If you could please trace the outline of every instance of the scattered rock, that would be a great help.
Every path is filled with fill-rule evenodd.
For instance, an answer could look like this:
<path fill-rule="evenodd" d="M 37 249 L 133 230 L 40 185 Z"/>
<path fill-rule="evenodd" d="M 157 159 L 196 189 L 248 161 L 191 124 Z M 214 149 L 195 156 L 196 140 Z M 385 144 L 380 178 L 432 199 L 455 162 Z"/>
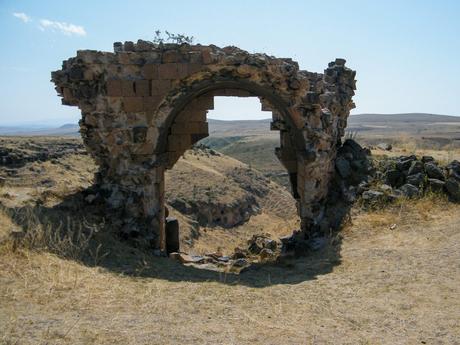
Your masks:
<path fill-rule="evenodd" d="M 402 191 L 403 195 L 409 198 L 413 198 L 419 195 L 420 191 L 417 187 L 411 184 L 405 184 L 399 188 Z"/>
<path fill-rule="evenodd" d="M 410 168 L 414 159 L 413 160 L 410 156 L 409 158 L 405 157 L 401 157 L 396 163 L 396 167 L 399 171 L 403 172 L 407 172 Z"/>
<path fill-rule="evenodd" d="M 446 181 L 444 186 L 447 194 L 448 195 L 450 200 L 456 202 L 460 202 L 460 186 L 459 182 L 455 179 L 451 177 Z"/>
<path fill-rule="evenodd" d="M 380 191 L 381 191 L 385 193 L 391 193 L 393 189 L 392 188 L 391 186 L 386 184 L 383 184 L 379 186 Z"/>
<path fill-rule="evenodd" d="M 347 159 L 340 157 L 336 160 L 335 166 L 336 164 L 336 168 L 341 177 L 347 179 L 351 172 L 351 169 L 349 161 Z"/>
<path fill-rule="evenodd" d="M 440 168 L 433 162 L 429 162 L 424 165 L 426 173 L 430 179 L 431 178 L 436 179 L 444 181 L 445 179 L 445 177 L 441 168 Z"/>
<path fill-rule="evenodd" d="M 230 257 L 228 256 L 221 256 L 216 259 L 221 262 L 225 262 L 225 263 L 230 261 Z"/>
<path fill-rule="evenodd" d="M 447 165 L 448 177 L 449 177 L 453 178 L 459 182 L 460 182 L 460 162 L 456 160 L 453 161 Z"/>
<path fill-rule="evenodd" d="M 375 206 L 381 202 L 385 199 L 385 195 L 383 192 L 372 190 L 367 190 L 369 191 L 365 191 L 362 195 L 362 199 L 364 203 L 365 206 Z"/>
<path fill-rule="evenodd" d="M 427 183 L 428 183 L 428 187 L 431 191 L 436 192 L 442 192 L 444 188 L 445 182 L 437 179 L 434 179 L 428 178 Z"/>
<path fill-rule="evenodd" d="M 89 204 L 91 204 L 96 200 L 97 196 L 98 195 L 92 194 L 90 194 L 85 197 L 85 201 Z"/>
<path fill-rule="evenodd" d="M 260 251 L 259 255 L 262 260 L 263 260 L 274 257 L 275 255 L 274 251 L 270 249 L 266 248 L 264 248 Z"/>
<path fill-rule="evenodd" d="M 248 265 L 249 264 L 248 262 L 245 258 L 241 258 L 239 259 L 238 259 L 234 261 L 233 260 L 232 266 L 237 267 L 244 267 Z"/>
<path fill-rule="evenodd" d="M 433 162 L 435 161 L 433 157 L 431 156 L 422 156 L 421 161 L 424 163 Z"/>
<path fill-rule="evenodd" d="M 391 144 L 382 142 L 382 143 L 377 144 L 376 147 L 382 150 L 389 151 L 393 150 L 392 149 L 392 145 Z"/>
<path fill-rule="evenodd" d="M 170 258 L 178 261 L 182 263 L 204 263 L 205 261 L 205 257 L 202 256 L 190 255 L 183 253 L 173 252 L 169 254 L 169 256 Z"/>
<path fill-rule="evenodd" d="M 407 176 L 406 181 L 407 183 L 417 187 L 421 187 L 423 185 L 424 181 L 424 174 L 419 172 L 415 174 Z"/>
<path fill-rule="evenodd" d="M 248 252 L 252 254 L 260 254 L 261 251 L 265 248 L 269 249 L 273 251 L 276 250 L 277 246 L 277 242 L 269 238 L 268 236 L 264 235 L 257 234 L 252 236 L 252 237 L 248 242 Z"/>
<path fill-rule="evenodd" d="M 390 169 L 392 170 L 388 170 L 385 174 L 385 183 L 393 187 L 400 187 L 403 183 L 404 185 L 404 175 L 400 170 L 394 169 Z"/>
<path fill-rule="evenodd" d="M 356 191 L 360 196 L 363 192 L 369 190 L 369 183 L 365 181 L 361 182 L 358 186 Z"/>
<path fill-rule="evenodd" d="M 424 171 L 424 165 L 422 162 L 418 161 L 412 161 L 411 165 L 408 171 L 408 175 L 413 175 L 421 173 Z"/>
<path fill-rule="evenodd" d="M 237 247 L 238 248 L 235 248 L 234 252 L 231 256 L 231 259 L 237 259 L 246 258 L 247 254 L 241 249 Z"/>

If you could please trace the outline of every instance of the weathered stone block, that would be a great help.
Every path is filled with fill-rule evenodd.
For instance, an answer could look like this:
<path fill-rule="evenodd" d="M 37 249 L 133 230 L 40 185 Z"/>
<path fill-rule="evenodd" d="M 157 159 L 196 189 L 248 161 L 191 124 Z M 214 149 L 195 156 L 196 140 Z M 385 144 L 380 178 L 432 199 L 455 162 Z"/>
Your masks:
<path fill-rule="evenodd" d="M 123 46 L 122 42 L 114 42 L 113 44 L 113 48 L 115 53 L 118 52 L 124 51 L 123 50 Z"/>
<path fill-rule="evenodd" d="M 93 127 L 97 126 L 97 116 L 93 114 L 86 114 L 84 117 L 84 123 L 89 126 L 93 126 Z"/>
<path fill-rule="evenodd" d="M 129 112 L 139 112 L 144 110 L 144 106 L 143 97 L 123 97 L 123 107 L 124 111 Z"/>
<path fill-rule="evenodd" d="M 284 122 L 280 121 L 273 121 L 271 122 L 270 123 L 270 130 L 286 130 L 286 126 Z"/>
<path fill-rule="evenodd" d="M 272 111 L 273 109 L 271 105 L 265 100 L 263 99 L 261 99 L 261 110 L 264 111 Z"/>
<path fill-rule="evenodd" d="M 72 101 L 74 98 L 72 90 L 71 90 L 68 88 L 63 88 L 63 95 L 65 100 L 68 101 Z"/>
<path fill-rule="evenodd" d="M 118 113 L 122 111 L 122 98 L 120 97 L 107 97 L 107 102 L 108 110 L 111 112 Z M 121 119 L 121 116 L 120 118 L 117 119 Z M 118 121 L 113 121 L 116 122 Z"/>
<path fill-rule="evenodd" d="M 144 109 L 147 111 L 149 111 L 157 109 L 159 105 L 163 98 L 163 97 L 156 95 L 157 96 L 144 97 Z"/>
<path fill-rule="evenodd" d="M 210 96 L 205 95 L 198 98 L 194 100 L 188 105 L 188 109 L 193 110 L 191 111 L 202 110 L 210 110 L 214 109 L 214 98 L 212 95 Z"/>
<path fill-rule="evenodd" d="M 135 96 L 134 82 L 130 80 L 123 80 L 121 81 L 122 89 L 122 95 L 125 96 Z"/>
<path fill-rule="evenodd" d="M 202 51 L 202 60 L 203 64 L 211 64 L 213 61 L 210 50 L 207 49 Z"/>
<path fill-rule="evenodd" d="M 154 152 L 154 144 L 150 142 L 144 142 L 144 143 L 132 145 L 131 148 L 131 152 L 137 155 L 152 155 Z"/>
<path fill-rule="evenodd" d="M 85 71 L 84 69 L 83 75 L 83 79 L 89 81 L 93 80 L 94 79 L 94 75 L 93 71 L 86 69 Z"/>
<path fill-rule="evenodd" d="M 168 136 L 168 151 L 177 152 L 183 152 L 183 150 L 189 148 L 192 143 L 190 135 L 186 134 L 173 134 Z"/>
<path fill-rule="evenodd" d="M 107 95 L 117 97 L 122 96 L 122 84 L 120 80 L 108 80 L 107 83 Z"/>
<path fill-rule="evenodd" d="M 171 129 L 171 133 L 174 134 L 192 134 L 196 133 L 197 134 L 208 133 L 208 123 L 206 122 L 192 122 L 188 121 L 190 122 L 176 122 L 172 125 Z"/>
<path fill-rule="evenodd" d="M 180 53 L 178 51 L 172 50 L 168 50 L 163 53 L 162 60 L 163 63 L 172 63 L 179 62 L 181 59 L 182 58 Z"/>
<path fill-rule="evenodd" d="M 158 79 L 158 64 L 144 64 L 146 65 L 142 66 L 141 72 L 143 77 L 146 79 Z"/>
<path fill-rule="evenodd" d="M 127 113 L 126 116 L 126 125 L 130 127 L 147 127 L 148 124 L 147 119 L 145 112 L 133 112 L 131 113 Z"/>
<path fill-rule="evenodd" d="M 177 66 L 178 74 L 178 78 L 181 79 L 188 77 L 190 73 L 189 70 L 188 63 L 178 63 Z"/>
<path fill-rule="evenodd" d="M 150 94 L 150 84 L 149 80 L 139 80 L 135 81 L 135 94 L 138 96 L 149 96 Z"/>
<path fill-rule="evenodd" d="M 178 64 L 176 63 L 165 63 L 167 64 L 163 64 L 159 65 L 158 70 L 158 75 L 159 79 L 167 80 L 171 80 L 179 78 Z"/>
<path fill-rule="evenodd" d="M 134 128 L 133 129 L 133 142 L 136 143 L 144 143 L 146 140 L 148 127 L 136 127 Z"/>
<path fill-rule="evenodd" d="M 176 122 L 186 122 L 190 121 L 199 122 L 205 122 L 206 120 L 207 111 L 205 110 L 188 110 L 187 108 L 179 114 L 175 121 Z"/>
<path fill-rule="evenodd" d="M 169 80 L 152 80 L 151 83 L 151 94 L 152 96 L 159 95 L 164 95 L 170 90 L 171 86 L 171 81 Z"/>
<path fill-rule="evenodd" d="M 204 67 L 200 64 L 194 63 L 190 63 L 186 65 L 187 69 L 187 75 L 191 75 L 200 72 L 203 68 Z"/>
<path fill-rule="evenodd" d="M 123 49 L 124 47 L 124 51 L 134 51 L 135 49 L 134 43 L 131 41 L 125 41 L 124 44 Z"/>
<path fill-rule="evenodd" d="M 121 53 L 117 53 L 118 62 L 121 64 L 126 65 L 131 63 L 131 61 L 130 57 L 131 53 L 125 52 L 119 52 Z"/>
<path fill-rule="evenodd" d="M 201 65 L 202 61 L 202 56 L 200 52 L 198 51 L 190 51 L 192 52 L 188 52 L 188 54 L 189 62 L 192 64 L 197 64 Z"/>

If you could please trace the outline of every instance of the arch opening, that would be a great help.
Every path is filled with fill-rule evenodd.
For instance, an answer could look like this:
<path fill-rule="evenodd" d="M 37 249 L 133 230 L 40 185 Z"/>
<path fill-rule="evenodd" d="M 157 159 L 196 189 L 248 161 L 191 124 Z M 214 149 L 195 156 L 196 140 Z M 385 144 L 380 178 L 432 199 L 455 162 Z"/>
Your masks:
<path fill-rule="evenodd" d="M 165 192 L 164 202 L 168 205 L 166 213 L 175 217 L 165 218 L 165 248 L 171 250 L 179 249 L 168 244 L 168 222 L 174 221 L 174 231 L 178 231 L 187 251 L 195 251 L 194 254 L 205 254 L 196 252 L 208 244 L 208 248 L 216 243 L 222 249 L 232 252 L 238 241 L 245 242 L 250 236 L 265 233 L 277 237 L 286 236 L 299 227 L 299 218 L 297 212 L 296 201 L 293 196 L 298 198 L 295 151 L 281 113 L 265 99 L 243 89 L 221 88 L 202 93 L 190 100 L 175 117 L 168 131 L 166 150 L 168 162 L 164 188 Z M 259 121 L 215 122 L 209 117 L 209 113 L 219 114 L 219 110 L 214 107 L 215 99 L 220 97 L 230 100 L 257 100 L 260 108 L 260 114 L 266 119 Z M 219 148 L 225 149 L 228 142 L 230 147 L 237 148 L 229 154 L 250 166 L 244 164 L 220 153 Z M 198 248 L 191 248 L 200 234 L 200 229 L 209 233 L 200 242 Z M 261 171 L 257 170 L 260 166 L 252 163 L 268 159 L 272 161 L 263 165 Z M 184 215 L 193 219 L 195 223 L 193 230 L 188 219 L 184 219 Z M 225 234 L 223 229 L 232 229 L 232 238 Z M 268 150 L 259 146 L 270 145 L 271 155 L 267 155 Z M 220 121 L 219 116 L 214 115 L 214 120 Z M 263 154 L 263 158 L 258 156 L 257 150 Z M 189 178 L 196 171 L 195 178 Z M 265 231 L 259 229 L 262 223 Z M 176 226 L 177 218 L 181 224 Z M 174 242 L 178 243 L 176 234 Z M 291 157 L 289 162 L 285 157 Z M 276 182 L 283 182 L 282 186 Z"/>

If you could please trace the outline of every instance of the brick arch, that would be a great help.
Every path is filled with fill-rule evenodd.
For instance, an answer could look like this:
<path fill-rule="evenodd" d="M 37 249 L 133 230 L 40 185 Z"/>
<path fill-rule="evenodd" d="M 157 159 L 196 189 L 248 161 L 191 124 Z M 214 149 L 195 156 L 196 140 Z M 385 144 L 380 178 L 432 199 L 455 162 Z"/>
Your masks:
<path fill-rule="evenodd" d="M 242 80 L 223 80 L 219 81 L 208 81 L 197 84 L 185 94 L 174 102 L 172 109 L 168 116 L 162 124 L 162 128 L 168 129 L 161 132 L 156 145 L 156 152 L 163 154 L 168 154 L 168 144 L 175 143 L 181 140 L 174 140 L 174 129 L 179 125 L 185 129 L 184 134 L 192 134 L 187 143 L 179 153 L 179 154 L 172 157 L 167 157 L 171 167 L 186 149 L 209 134 L 206 122 L 206 117 L 207 111 L 213 109 L 213 97 L 218 96 L 257 97 L 261 102 L 263 110 L 268 110 L 272 112 L 273 120 L 271 125 L 271 129 L 276 130 L 282 130 L 282 136 L 285 136 L 286 150 L 291 147 L 292 151 L 299 150 L 304 150 L 305 143 L 300 130 L 296 128 L 291 118 L 288 104 L 270 90 L 267 90 L 257 84 Z M 196 128 L 190 128 L 190 124 L 203 125 L 203 130 Z"/>
<path fill-rule="evenodd" d="M 179 137 L 173 137 L 178 128 L 177 121 L 182 115 L 185 128 L 193 122 L 187 114 L 187 106 L 201 97 L 218 95 L 223 90 L 234 92 L 246 92 L 261 99 L 262 104 L 278 114 L 272 127 L 280 131 L 281 144 L 278 156 L 289 172 L 295 174 L 295 189 L 303 237 L 307 237 L 321 221 L 331 178 L 334 172 L 334 161 L 350 110 L 354 107 L 352 100 L 355 87 L 355 72 L 345 67 L 345 60 L 337 59 L 329 64 L 323 74 L 300 70 L 296 61 L 260 54 L 252 54 L 235 47 L 221 48 L 214 46 L 164 44 L 158 45 L 143 41 L 114 44 L 114 53 L 91 51 L 78 51 L 77 56 L 64 61 L 62 69 L 51 74 L 63 104 L 78 106 L 83 114 L 80 123 L 82 137 L 89 152 L 96 160 L 100 168 L 96 181 L 105 196 L 109 208 L 113 209 L 122 221 L 120 231 L 126 236 L 136 236 L 150 243 L 156 250 L 164 250 L 164 170 L 172 165 L 181 153 L 193 140 L 181 145 Z M 178 148 L 178 154 L 172 155 L 172 145 Z M 199 126 L 195 128 L 190 134 L 200 134 Z"/>
<path fill-rule="evenodd" d="M 281 115 L 283 120 L 287 123 L 288 128 L 293 129 L 297 138 L 297 143 L 304 143 L 300 131 L 296 129 L 295 125 L 291 117 L 290 108 L 287 102 L 277 95 L 271 90 L 252 82 L 244 80 L 210 80 L 195 85 L 184 95 L 178 99 L 170 106 L 168 106 L 171 110 L 167 117 L 163 121 L 161 127 L 169 128 L 181 112 L 194 100 L 201 97 L 227 96 L 246 97 L 257 97 L 263 105 L 268 106 L 268 110 L 275 110 Z M 160 135 L 157 145 L 160 150 L 164 149 L 165 137 Z M 243 91 L 241 94 L 237 91 Z M 159 111 L 163 111 L 161 107 Z"/>

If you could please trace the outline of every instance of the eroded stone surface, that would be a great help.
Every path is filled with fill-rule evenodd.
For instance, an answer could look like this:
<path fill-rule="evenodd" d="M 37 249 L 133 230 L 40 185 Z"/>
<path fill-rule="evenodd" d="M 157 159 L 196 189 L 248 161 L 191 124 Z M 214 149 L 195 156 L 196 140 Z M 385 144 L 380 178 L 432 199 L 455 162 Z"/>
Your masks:
<path fill-rule="evenodd" d="M 164 174 L 191 145 L 208 135 L 206 112 L 213 107 L 213 96 L 259 97 L 263 110 L 271 110 L 273 115 L 272 130 L 280 131 L 280 146 L 275 152 L 290 174 L 293 193 L 297 201 L 303 236 L 307 236 L 322 220 L 330 182 L 334 172 L 336 153 L 344 134 L 355 88 L 355 72 L 345 67 L 345 60 L 337 59 L 329 64 L 323 73 L 314 73 L 302 70 L 294 60 L 259 54 L 251 54 L 236 47 L 164 44 L 158 45 L 139 40 L 136 44 L 129 42 L 114 44 L 115 53 L 86 50 L 78 51 L 77 56 L 64 61 L 61 70 L 52 73 L 52 79 L 64 105 L 78 106 L 82 113 L 80 129 L 85 145 L 100 167 L 97 180 L 109 206 L 118 212 L 124 223 L 123 232 L 148 240 L 156 249 L 165 250 Z"/>

